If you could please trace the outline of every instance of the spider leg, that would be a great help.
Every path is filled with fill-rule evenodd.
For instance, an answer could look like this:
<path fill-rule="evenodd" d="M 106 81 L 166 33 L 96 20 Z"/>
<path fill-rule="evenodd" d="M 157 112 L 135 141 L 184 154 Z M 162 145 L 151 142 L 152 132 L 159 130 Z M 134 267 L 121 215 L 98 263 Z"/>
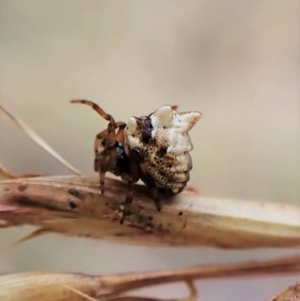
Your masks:
<path fill-rule="evenodd" d="M 111 124 L 111 122 L 109 122 L 107 132 L 107 137 L 105 141 L 104 149 L 101 153 L 100 168 L 100 184 L 101 194 L 104 194 L 105 174 L 110 168 L 111 167 L 110 160 L 111 159 L 115 161 L 115 156 L 116 158 L 115 151 L 115 125 Z"/>
<path fill-rule="evenodd" d="M 108 133 L 108 129 L 105 129 L 96 135 L 94 142 L 94 150 L 95 156 L 94 165 L 94 169 L 97 173 L 100 169 L 99 162 L 100 162 L 101 154 L 99 150 L 99 148 L 103 139 L 107 138 Z M 118 131 L 115 136 L 115 141 L 120 142 L 123 138 L 124 134 L 124 130 L 126 126 L 127 125 L 123 122 L 117 122 L 116 125 L 116 129 L 117 127 Z"/>
<path fill-rule="evenodd" d="M 100 164 L 100 184 L 101 194 L 104 194 L 105 186 L 105 174 L 108 170 L 109 171 L 113 172 L 116 167 L 116 148 L 115 150 L 116 135 L 115 131 L 118 125 L 119 127 L 124 125 L 122 124 L 124 123 L 115 124 L 117 123 L 111 124 L 113 123 L 109 122 L 107 130 L 107 134 L 105 142 L 104 149 L 99 156 L 97 153 L 95 160 L 99 162 L 98 167 Z M 94 166 L 98 163 L 96 162 L 95 161 Z M 100 155 L 101 155 L 101 159 L 99 160 Z"/>
<path fill-rule="evenodd" d="M 118 142 L 118 143 L 122 141 L 124 136 L 124 130 L 126 126 L 127 125 L 123 122 L 118 122 L 115 127 L 118 128 L 116 135 L 114 130 L 114 146 L 109 155 L 110 156 L 109 169 L 112 173 L 115 170 L 117 162 L 117 154 L 115 146 L 116 142 Z"/>
<path fill-rule="evenodd" d="M 141 160 L 140 154 L 140 150 L 137 148 L 133 148 L 130 152 L 130 176 L 128 182 L 128 192 L 125 200 L 124 207 L 122 214 L 121 221 L 120 219 L 120 224 L 123 224 L 126 217 L 126 216 L 130 214 L 129 209 L 131 202 L 132 204 L 133 194 L 133 184 L 137 182 L 139 179 L 139 169 L 138 169 L 140 158 Z"/>
<path fill-rule="evenodd" d="M 98 171 L 100 166 L 100 184 L 101 194 L 105 193 L 104 192 L 105 173 L 108 171 L 111 165 L 110 162 L 111 153 L 114 149 L 115 139 L 115 135 L 116 123 L 114 119 L 111 115 L 106 113 L 103 109 L 96 104 L 90 101 L 86 100 L 74 100 L 70 103 L 80 103 L 85 104 L 91 107 L 101 116 L 108 121 L 109 121 L 107 129 L 103 131 L 96 136 L 95 143 L 95 153 L 97 151 L 95 158 L 94 165 L 94 169 Z M 101 153 L 101 159 L 98 153 L 98 147 L 99 143 L 104 136 L 106 136 L 105 144 L 104 149 Z M 112 155 L 112 161 L 116 161 L 113 159 L 115 155 Z"/>
<path fill-rule="evenodd" d="M 126 125 L 124 122 L 118 122 L 117 124 L 118 132 L 116 133 L 115 140 L 120 143 L 122 140 L 124 136 L 124 132 Z"/>
<path fill-rule="evenodd" d="M 98 172 L 100 167 L 99 165 L 100 161 L 100 153 L 98 149 L 101 144 L 101 141 L 105 138 L 107 137 L 107 129 L 104 130 L 96 135 L 94 142 L 94 151 L 95 155 L 94 164 L 94 171 Z"/>
<path fill-rule="evenodd" d="M 158 190 L 154 180 L 153 179 L 148 170 L 144 160 L 144 157 L 140 148 L 136 147 L 130 151 L 130 176 L 128 182 L 128 192 L 125 200 L 124 207 L 120 223 L 122 225 L 125 219 L 130 213 L 129 208 L 132 202 L 133 196 L 133 185 L 139 180 L 140 176 L 140 170 L 142 173 L 141 178 L 147 185 L 151 189 L 156 206 L 157 210 L 160 211 L 160 204 L 158 200 Z"/>
<path fill-rule="evenodd" d="M 84 100 L 72 100 L 71 103 L 78 103 L 85 104 L 91 107 L 101 116 L 108 121 L 113 125 L 115 126 L 115 121 L 113 117 L 109 114 L 108 114 L 99 106 L 93 102 L 92 101 Z"/>
<path fill-rule="evenodd" d="M 85 104 L 91 107 L 102 117 L 106 120 L 109 121 L 107 129 L 98 134 L 95 139 L 94 146 L 95 155 L 94 168 L 95 171 L 100 171 L 100 184 L 101 194 L 105 193 L 104 192 L 105 173 L 109 170 L 112 171 L 116 168 L 116 152 L 115 147 L 116 135 L 115 131 L 117 127 L 120 127 L 123 123 L 117 124 L 114 119 L 111 115 L 106 113 L 103 109 L 92 101 L 84 100 L 72 100 L 71 103 L 78 103 Z M 105 141 L 104 149 L 99 155 L 98 151 L 98 147 L 104 137 L 106 138 Z"/>

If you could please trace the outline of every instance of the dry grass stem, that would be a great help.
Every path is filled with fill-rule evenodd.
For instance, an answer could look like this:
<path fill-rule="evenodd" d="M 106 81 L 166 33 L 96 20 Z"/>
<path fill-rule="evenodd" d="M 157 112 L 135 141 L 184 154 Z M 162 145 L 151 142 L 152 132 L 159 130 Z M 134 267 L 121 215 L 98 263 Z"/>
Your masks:
<path fill-rule="evenodd" d="M 66 235 L 99 238 L 121 242 L 148 245 L 191 246 L 198 246 L 203 245 L 227 248 L 287 247 L 300 245 L 300 208 L 295 206 L 226 199 L 219 199 L 204 197 L 190 191 L 186 191 L 169 200 L 163 200 L 163 207 L 161 212 L 157 212 L 153 202 L 147 195 L 148 189 L 143 185 L 136 185 L 133 203 L 131 207 L 131 214 L 123 226 L 118 223 L 127 190 L 126 182 L 106 178 L 106 191 L 104 195 L 100 194 L 98 182 L 98 177 L 57 176 L 49 177 L 27 178 L 0 182 L 0 215 L 1 227 L 10 227 L 28 224 L 37 226 L 42 231 L 55 232 Z"/>
<path fill-rule="evenodd" d="M 60 155 L 45 141 L 27 125 L 23 122 L 20 118 L 16 117 L 16 114 L 11 112 L 6 108 L 2 105 L 0 103 L 0 110 L 7 116 L 23 131 L 37 144 L 42 148 L 45 150 L 61 163 L 65 166 L 72 172 L 77 175 L 81 175 L 81 173 L 66 160 Z"/>
<path fill-rule="evenodd" d="M 4 177 L 2 178 L 12 179 L 29 178 L 35 177 L 39 177 L 41 175 L 34 174 L 30 174 L 16 175 L 12 173 L 7 169 L 0 163 L 0 176 Z"/>
<path fill-rule="evenodd" d="M 272 301 L 300 301 L 300 282 L 297 283 L 289 287 L 283 291 L 281 292 L 271 299 L 269 300 Z"/>
<path fill-rule="evenodd" d="M 87 301 L 88 300 L 94 301 L 101 300 L 106 301 L 104 300 L 111 301 L 196 301 L 198 297 L 198 294 L 196 289 L 194 285 L 191 281 L 186 281 L 186 284 L 188 288 L 190 294 L 187 298 L 173 299 L 169 300 L 165 299 L 161 299 L 144 297 L 130 296 L 125 296 L 113 297 L 114 293 L 109 294 L 105 297 L 101 297 L 96 299 L 85 294 L 67 285 L 65 285 L 65 287 L 76 293 L 81 296 L 85 297 Z"/>
<path fill-rule="evenodd" d="M 190 301 L 195 300 L 196 296 L 196 291 L 191 282 L 197 279 L 223 278 L 249 276 L 255 276 L 283 274 L 300 272 L 300 256 L 289 257 L 261 262 L 250 261 L 252 262 L 221 265 L 203 265 L 195 267 L 163 271 L 102 276 L 91 276 L 84 274 L 60 273 L 34 272 L 6 275 L 0 276 L 0 301 L 17 301 L 40 300 L 62 301 L 73 300 L 71 301 L 87 300 L 84 295 L 101 300 L 133 300 L 140 301 L 151 300 L 146 298 L 140 298 L 126 297 L 127 299 L 120 298 L 132 290 L 155 285 L 175 282 L 184 281 L 189 283 L 190 297 L 183 300 Z"/>

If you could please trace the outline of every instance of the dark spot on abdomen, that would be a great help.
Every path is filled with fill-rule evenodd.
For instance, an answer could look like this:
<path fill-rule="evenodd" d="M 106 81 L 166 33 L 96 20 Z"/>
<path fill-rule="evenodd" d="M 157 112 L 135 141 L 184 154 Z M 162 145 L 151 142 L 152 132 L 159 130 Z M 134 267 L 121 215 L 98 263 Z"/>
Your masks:
<path fill-rule="evenodd" d="M 159 173 L 162 177 L 166 177 L 166 173 L 161 171 Z"/>
<path fill-rule="evenodd" d="M 162 147 L 158 150 L 156 154 L 159 158 L 163 158 L 164 156 L 167 152 L 168 147 L 162 146 L 164 147 Z"/>
<path fill-rule="evenodd" d="M 18 187 L 18 191 L 22 192 L 26 190 L 27 189 L 27 185 L 21 185 L 19 186 Z"/>

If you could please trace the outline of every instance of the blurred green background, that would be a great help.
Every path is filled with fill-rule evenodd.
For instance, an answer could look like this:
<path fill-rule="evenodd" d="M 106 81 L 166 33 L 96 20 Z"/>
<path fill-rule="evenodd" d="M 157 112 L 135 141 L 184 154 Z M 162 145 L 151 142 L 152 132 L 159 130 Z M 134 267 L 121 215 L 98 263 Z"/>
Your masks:
<path fill-rule="evenodd" d="M 69 104 L 69 100 L 81 98 L 95 101 L 118 120 L 127 121 L 129 116 L 148 114 L 163 104 L 178 104 L 181 110 L 199 110 L 204 115 L 190 133 L 194 145 L 192 170 L 190 184 L 196 187 L 203 195 L 230 198 L 293 203 L 299 203 L 300 195 L 300 135 L 299 74 L 300 36 L 299 31 L 300 1 L 264 0 L 259 1 L 215 0 L 162 1 L 154 0 L 109 1 L 49 0 L 0 0 L 0 101 L 33 128 L 54 148 L 85 174 L 93 174 L 93 141 L 95 134 L 106 126 L 106 122 L 88 107 Z M 223 262 L 254 258 L 266 258 L 290 252 L 270 250 L 234 252 L 205 249 L 152 249 L 140 247 L 118 246 L 103 242 L 47 235 L 0 254 L 0 273 L 6 272 L 48 269 L 66 271 L 77 271 L 97 274 L 184 266 L 204 262 Z M 0 161 L 16 173 L 70 174 L 67 170 L 37 146 L 6 118 L 3 114 L 0 118 Z M 296 276 L 235 281 L 224 280 L 199 282 L 201 300 L 251 300 L 264 301 L 281 289 L 295 281 Z M 21 230 L 0 231 L 1 246 L 28 232 L 29 227 Z M 152 295 L 167 297 L 171 286 L 151 291 Z M 183 286 L 172 286 L 172 296 L 184 290 Z"/>

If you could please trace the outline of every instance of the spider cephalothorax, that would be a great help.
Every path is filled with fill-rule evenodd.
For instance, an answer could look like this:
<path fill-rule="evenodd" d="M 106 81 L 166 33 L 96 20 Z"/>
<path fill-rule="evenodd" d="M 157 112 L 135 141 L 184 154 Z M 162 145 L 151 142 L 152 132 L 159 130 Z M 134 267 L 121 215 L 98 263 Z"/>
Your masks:
<path fill-rule="evenodd" d="M 105 113 L 100 107 L 91 101 L 83 100 L 73 100 L 72 103 L 82 103 L 90 106 L 109 122 L 108 127 L 97 135 L 95 139 L 95 154 L 94 169 L 100 173 L 100 183 L 101 193 L 104 193 L 105 172 L 111 172 L 128 182 L 128 193 L 125 202 L 121 223 L 123 223 L 125 218 L 129 213 L 129 207 L 132 201 L 133 191 L 133 184 L 140 179 L 149 187 L 158 210 L 160 210 L 160 204 L 158 200 L 158 190 L 171 194 L 176 194 L 182 191 L 189 179 L 189 173 L 192 168 L 192 161 L 189 153 L 193 147 L 189 138 L 188 131 L 194 126 L 201 116 L 201 113 L 195 111 L 178 113 L 175 106 L 163 106 L 154 112 L 147 116 L 135 117 L 130 118 L 127 125 L 123 122 L 115 122 L 114 118 L 110 115 Z"/>

